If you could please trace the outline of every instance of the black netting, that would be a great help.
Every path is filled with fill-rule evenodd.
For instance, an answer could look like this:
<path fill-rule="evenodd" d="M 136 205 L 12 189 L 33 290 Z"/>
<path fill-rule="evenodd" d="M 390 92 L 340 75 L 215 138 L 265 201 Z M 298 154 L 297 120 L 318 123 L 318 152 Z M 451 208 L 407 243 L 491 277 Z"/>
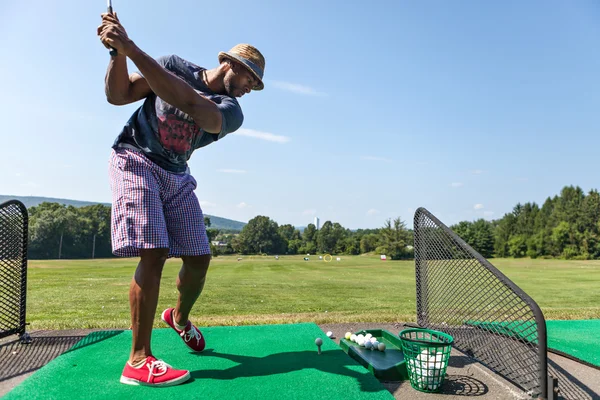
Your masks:
<path fill-rule="evenodd" d="M 420 326 L 444 332 L 453 336 L 456 348 L 469 355 L 530 393 L 534 397 L 546 397 L 547 382 L 546 324 L 542 313 L 537 304 L 519 288 L 458 236 L 425 209 L 421 208 L 415 212 L 414 224 L 417 306 L 417 318 Z"/>
<path fill-rule="evenodd" d="M 27 252 L 27 240 L 28 218 L 27 211 L 24 205 L 16 200 L 0 204 L 0 338 L 13 334 L 23 334 L 25 330 L 26 296 Z"/>

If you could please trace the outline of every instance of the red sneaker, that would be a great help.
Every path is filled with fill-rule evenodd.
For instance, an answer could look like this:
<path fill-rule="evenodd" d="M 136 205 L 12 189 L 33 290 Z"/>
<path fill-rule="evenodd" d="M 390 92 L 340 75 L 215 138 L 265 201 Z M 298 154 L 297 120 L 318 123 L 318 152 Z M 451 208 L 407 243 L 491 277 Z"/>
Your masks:
<path fill-rule="evenodd" d="M 188 320 L 188 321 L 183 331 L 176 328 L 173 316 L 173 308 L 168 308 L 161 314 L 161 319 L 171 327 L 181 336 L 183 340 L 189 348 L 197 352 L 203 351 L 205 347 L 205 340 L 200 331 Z"/>
<path fill-rule="evenodd" d="M 186 381 L 190 378 L 190 373 L 186 370 L 176 370 L 162 360 L 158 360 L 152 356 L 149 356 L 141 367 L 136 368 L 132 366 L 127 361 L 119 382 L 130 385 L 158 386 L 162 387 L 178 385 Z"/>

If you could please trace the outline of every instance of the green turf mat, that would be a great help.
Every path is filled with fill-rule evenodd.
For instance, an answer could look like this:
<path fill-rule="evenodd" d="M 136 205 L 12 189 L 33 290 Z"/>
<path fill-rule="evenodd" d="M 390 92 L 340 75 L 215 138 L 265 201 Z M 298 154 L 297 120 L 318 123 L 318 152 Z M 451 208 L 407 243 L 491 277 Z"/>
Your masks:
<path fill-rule="evenodd" d="M 207 341 L 207 348 L 200 354 L 191 353 L 172 329 L 154 329 L 152 347 L 155 355 L 175 367 L 189 369 L 193 379 L 180 386 L 157 388 L 123 385 L 118 380 L 128 356 L 131 343 L 131 331 L 111 331 L 94 333 L 85 338 L 71 349 L 42 368 L 5 396 L 5 400 L 30 399 L 127 399 L 140 398 L 146 400 L 180 398 L 219 399 L 312 399 L 337 398 L 366 399 L 393 399 L 392 395 L 363 367 L 349 357 L 314 324 L 290 324 L 231 327 L 211 327 L 201 329 Z M 322 354 L 318 356 L 315 337 L 323 337 Z"/>
<path fill-rule="evenodd" d="M 596 366 L 600 368 L 600 318 L 593 320 L 552 320 L 546 321 L 548 340 L 548 348 L 559 351 L 566 354 Z"/>
<path fill-rule="evenodd" d="M 600 320 L 597 319 L 593 320 L 546 320 L 547 338 L 547 345 L 548 349 L 560 352 L 595 366 L 600 367 Z M 468 321 L 467 324 L 475 326 L 493 333 L 509 336 L 537 343 L 537 339 L 531 339 L 536 336 L 535 323 L 530 321 L 526 322 L 482 322 Z"/>

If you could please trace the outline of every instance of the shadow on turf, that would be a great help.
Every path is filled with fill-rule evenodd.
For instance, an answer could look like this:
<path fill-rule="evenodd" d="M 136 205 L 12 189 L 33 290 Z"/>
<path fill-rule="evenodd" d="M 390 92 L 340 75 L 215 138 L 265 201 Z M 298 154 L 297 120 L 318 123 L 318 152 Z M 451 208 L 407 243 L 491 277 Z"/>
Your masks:
<path fill-rule="evenodd" d="M 36 371 L 61 354 L 62 354 L 86 336 L 80 336 L 44 337 L 34 338 L 31 344 L 25 345 L 21 344 L 17 341 L 11 342 L 0 347 L 0 364 L 2 367 L 0 370 L 0 382 Z"/>
<path fill-rule="evenodd" d="M 191 371 L 192 379 L 205 379 L 228 380 L 246 377 L 252 377 L 282 374 L 305 369 L 316 369 L 320 371 L 337 375 L 344 375 L 356 379 L 360 385 L 362 391 L 375 392 L 387 390 L 379 385 L 374 385 L 374 376 L 352 370 L 346 367 L 358 365 L 355 361 L 349 358 L 343 352 L 343 358 L 338 350 L 332 351 L 323 351 L 320 356 L 314 351 L 308 351 L 288 352 L 272 354 L 264 357 L 258 357 L 218 353 L 210 348 L 197 355 L 203 357 L 214 357 L 223 358 L 234 362 L 239 365 L 223 370 L 203 370 Z"/>
<path fill-rule="evenodd" d="M 17 340 L 11 341 L 0 345 L 0 382 L 33 372 L 39 369 L 60 355 L 87 346 L 97 343 L 122 333 L 124 331 L 100 331 L 93 332 L 88 335 L 52 336 L 33 336 L 30 344 L 22 344 Z"/>

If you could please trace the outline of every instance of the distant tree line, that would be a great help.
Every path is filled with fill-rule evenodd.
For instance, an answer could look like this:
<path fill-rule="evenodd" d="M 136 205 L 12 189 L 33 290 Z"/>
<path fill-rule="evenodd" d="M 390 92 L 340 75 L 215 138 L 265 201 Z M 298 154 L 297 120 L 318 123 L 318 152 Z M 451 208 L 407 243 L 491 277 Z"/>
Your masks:
<path fill-rule="evenodd" d="M 586 194 L 580 187 L 567 186 L 562 189 L 559 195 L 547 198 L 541 207 L 534 203 L 517 204 L 511 212 L 494 221 L 480 219 L 473 221 L 463 221 L 449 227 L 484 257 L 538 257 L 576 259 L 600 259 L 600 195 L 596 189 Z M 369 253 L 384 254 L 393 259 L 413 258 L 413 233 L 400 218 L 388 219 L 382 228 L 351 230 L 336 222 L 327 221 L 317 230 L 315 224 L 309 224 L 302 232 L 290 224 L 280 225 L 266 216 L 257 216 L 247 223 L 241 231 L 212 229 L 210 219 L 206 217 L 205 222 L 213 254 L 342 254 L 355 255 Z M 112 257 L 110 238 L 110 207 L 102 205 L 80 207 L 68 206 L 57 203 L 44 203 L 29 209 L 29 257 L 33 259 Z"/>
<path fill-rule="evenodd" d="M 33 259 L 72 259 L 105 258 L 113 257 L 111 242 L 111 207 L 102 204 L 80 207 L 51 202 L 45 202 L 28 209 L 29 219 L 29 235 L 28 258 Z M 210 241 L 214 239 L 221 231 L 210 227 L 212 222 L 206 216 L 204 220 Z M 218 250 L 213 246 L 213 251 Z"/>
<path fill-rule="evenodd" d="M 343 227 L 337 222 L 326 221 L 317 231 L 315 224 L 309 224 L 302 233 L 290 224 L 280 225 L 266 216 L 258 216 L 250 220 L 238 235 L 225 235 L 220 238 L 229 244 L 224 248 L 218 250 L 223 254 L 316 254 L 320 253 L 357 255 L 372 252 L 389 255 L 393 259 L 412 258 L 412 234 L 401 219 L 387 220 L 385 226 L 379 229 L 361 229 L 354 231 Z"/>

